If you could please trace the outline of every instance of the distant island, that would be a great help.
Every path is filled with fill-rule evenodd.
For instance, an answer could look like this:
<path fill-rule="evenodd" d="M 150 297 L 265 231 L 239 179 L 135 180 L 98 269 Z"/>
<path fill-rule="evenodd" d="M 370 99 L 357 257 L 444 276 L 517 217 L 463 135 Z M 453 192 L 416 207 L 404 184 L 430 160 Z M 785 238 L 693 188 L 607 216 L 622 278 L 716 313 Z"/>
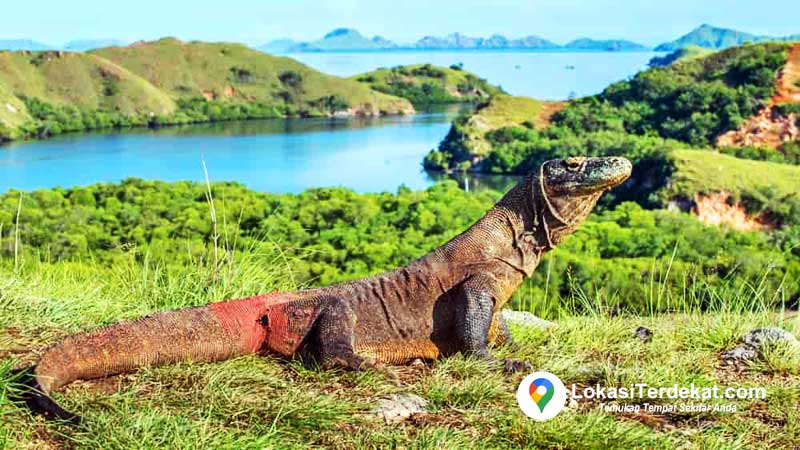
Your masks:
<path fill-rule="evenodd" d="M 654 51 L 661 52 L 671 52 L 692 46 L 707 49 L 719 50 L 748 43 L 754 43 L 770 41 L 796 41 L 800 40 L 800 34 L 796 34 L 789 36 L 781 37 L 761 35 L 756 35 L 736 30 L 716 27 L 708 24 L 703 24 L 690 32 L 673 41 L 661 44 L 655 47 Z"/>
<path fill-rule="evenodd" d="M 51 45 L 30 39 L 0 39 L 0 50 L 19 51 L 36 51 L 59 50 L 78 52 L 83 52 L 106 47 L 119 46 L 124 46 L 129 43 L 118 39 L 80 39 L 71 41 L 61 46 Z"/>
<path fill-rule="evenodd" d="M 275 40 L 257 48 L 268 53 L 371 51 L 434 51 L 457 50 L 494 50 L 563 51 L 632 52 L 652 51 L 661 52 L 670 52 L 691 46 L 705 49 L 718 50 L 744 44 L 768 41 L 789 41 L 800 40 L 800 34 L 782 37 L 759 35 L 703 24 L 673 41 L 667 42 L 651 47 L 633 41 L 622 39 L 599 40 L 583 37 L 561 45 L 537 35 L 530 35 L 519 38 L 511 38 L 498 34 L 487 37 L 474 37 L 459 33 L 453 33 L 443 37 L 426 36 L 412 43 L 396 43 L 381 36 L 367 37 L 356 30 L 348 28 L 337 28 L 320 39 L 308 42 L 301 42 L 286 38 Z"/>
<path fill-rule="evenodd" d="M 308 42 L 300 42 L 285 38 L 276 40 L 257 48 L 268 53 L 323 52 L 362 51 L 429 51 L 452 50 L 524 50 L 547 51 L 651 51 L 650 47 L 627 40 L 596 40 L 588 38 L 581 38 L 562 45 L 535 35 L 530 35 L 519 38 L 511 38 L 498 34 L 487 37 L 474 37 L 459 33 L 453 33 L 443 37 L 428 35 L 412 43 L 396 43 L 381 36 L 367 37 L 356 30 L 347 28 L 340 28 L 332 31 L 320 39 Z"/>
<path fill-rule="evenodd" d="M 605 52 L 671 52 L 689 47 L 713 50 L 719 50 L 748 43 L 756 43 L 768 41 L 800 41 L 800 33 L 787 36 L 776 36 L 758 35 L 741 31 L 703 24 L 672 41 L 662 43 L 654 47 L 624 39 L 595 39 L 582 36 L 563 45 L 534 34 L 516 38 L 510 38 L 500 34 L 494 34 L 488 37 L 476 37 L 457 32 L 442 36 L 427 35 L 411 43 L 397 43 L 378 35 L 370 38 L 351 28 L 338 28 L 313 41 L 299 41 L 287 38 L 276 39 L 266 44 L 253 46 L 260 51 L 273 54 L 312 52 L 371 52 L 394 51 L 478 51 Z M 71 41 L 61 46 L 50 45 L 31 39 L 0 39 L 0 50 L 21 51 L 62 50 L 80 52 L 115 46 L 125 46 L 127 42 L 117 39 L 83 39 Z"/>

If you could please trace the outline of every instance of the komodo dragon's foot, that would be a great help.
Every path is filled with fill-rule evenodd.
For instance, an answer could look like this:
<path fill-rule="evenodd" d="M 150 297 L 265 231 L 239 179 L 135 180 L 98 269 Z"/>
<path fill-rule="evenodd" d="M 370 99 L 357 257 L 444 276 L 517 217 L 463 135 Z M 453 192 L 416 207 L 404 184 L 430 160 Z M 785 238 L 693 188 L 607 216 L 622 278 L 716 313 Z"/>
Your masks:
<path fill-rule="evenodd" d="M 529 362 L 505 358 L 507 359 L 502 360 L 503 364 L 503 369 L 504 373 L 508 374 L 512 374 L 520 372 L 530 372 L 533 370 L 533 366 Z"/>
<path fill-rule="evenodd" d="M 330 357 L 323 365 L 324 370 L 336 367 L 344 368 L 356 371 L 367 371 L 371 370 L 381 374 L 393 383 L 399 381 L 399 374 L 384 363 L 377 362 L 374 358 L 358 356 L 359 355 L 353 355 Z"/>

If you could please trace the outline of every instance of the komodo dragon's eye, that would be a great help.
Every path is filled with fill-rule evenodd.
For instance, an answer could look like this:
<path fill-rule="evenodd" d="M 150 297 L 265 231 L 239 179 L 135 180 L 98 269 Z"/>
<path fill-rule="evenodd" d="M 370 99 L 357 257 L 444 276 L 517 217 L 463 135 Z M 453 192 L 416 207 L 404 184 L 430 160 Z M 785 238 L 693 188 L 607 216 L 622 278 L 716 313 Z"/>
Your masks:
<path fill-rule="evenodd" d="M 569 158 L 565 160 L 565 164 L 566 168 L 570 171 L 575 172 L 580 170 L 582 166 L 582 159 L 578 158 Z"/>

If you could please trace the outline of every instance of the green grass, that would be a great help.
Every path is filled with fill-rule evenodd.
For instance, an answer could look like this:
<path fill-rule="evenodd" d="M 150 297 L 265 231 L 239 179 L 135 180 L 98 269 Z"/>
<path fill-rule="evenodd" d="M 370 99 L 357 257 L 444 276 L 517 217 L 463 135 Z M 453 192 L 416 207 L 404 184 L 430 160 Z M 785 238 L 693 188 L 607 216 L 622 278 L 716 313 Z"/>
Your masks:
<path fill-rule="evenodd" d="M 600 412 L 595 401 L 578 401 L 549 422 L 539 423 L 522 416 L 513 396 L 521 376 L 506 376 L 496 367 L 458 355 L 427 367 L 397 367 L 401 381 L 397 384 L 374 372 L 323 371 L 271 357 L 245 357 L 214 364 L 183 364 L 146 370 L 98 381 L 76 383 L 56 396 L 65 406 L 86 416 L 87 427 L 78 428 L 47 422 L 10 403 L 7 396 L 13 382 L 9 369 L 33 362 L 44 347 L 65 335 L 151 312 L 276 289 L 290 289 L 290 262 L 283 262 L 278 254 L 243 254 L 227 257 L 218 269 L 200 264 L 166 268 L 150 263 L 127 262 L 109 266 L 88 261 L 50 264 L 27 260 L 15 272 L 6 259 L 0 272 L 0 444 L 8 448 L 302 448 L 314 447 L 351 448 L 782 448 L 800 445 L 798 368 L 780 347 L 741 371 L 719 367 L 719 354 L 734 345 L 739 336 L 754 327 L 779 326 L 798 334 L 797 320 L 742 303 L 703 314 L 697 312 L 649 317 L 607 315 L 599 308 L 585 316 L 564 315 L 556 327 L 544 330 L 511 326 L 520 348 L 498 350 L 499 355 L 529 360 L 537 370 L 553 371 L 567 384 L 621 386 L 636 381 L 659 387 L 692 382 L 698 385 L 767 386 L 768 399 L 735 401 L 741 411 L 729 414 L 622 415 Z M 431 412 L 399 425 L 387 425 L 367 414 L 381 395 L 406 391 L 429 399 Z M 643 342 L 632 335 L 637 326 L 646 326 L 654 332 L 652 342 Z"/>
<path fill-rule="evenodd" d="M 0 139 L 14 137 L 12 130 L 14 130 L 27 121 L 31 119 L 23 102 L 13 95 L 7 87 L 0 81 Z M 3 129 L 6 130 L 4 135 Z"/>
<path fill-rule="evenodd" d="M 738 158 L 713 151 L 687 150 L 676 150 L 671 152 L 670 159 L 677 165 L 668 186 L 661 195 L 669 197 L 680 196 L 692 197 L 695 193 L 728 192 L 736 199 L 755 195 L 759 192 L 770 191 L 775 199 L 797 197 L 800 192 L 800 166 Z"/>
<path fill-rule="evenodd" d="M 64 106 L 70 105 L 85 109 L 101 109 L 121 112 L 125 114 L 140 114 L 144 113 L 167 114 L 174 112 L 176 108 L 174 101 L 167 95 L 142 78 L 111 62 L 90 54 L 48 51 L 50 52 L 0 52 L 0 80 L 14 96 L 37 98 L 52 104 Z"/>

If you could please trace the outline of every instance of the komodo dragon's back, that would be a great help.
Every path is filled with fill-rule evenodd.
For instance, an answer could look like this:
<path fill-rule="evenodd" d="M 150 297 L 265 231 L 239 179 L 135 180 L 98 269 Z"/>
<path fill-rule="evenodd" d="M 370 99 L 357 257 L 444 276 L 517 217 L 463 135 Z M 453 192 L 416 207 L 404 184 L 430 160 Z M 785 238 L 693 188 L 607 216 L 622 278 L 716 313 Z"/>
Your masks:
<path fill-rule="evenodd" d="M 184 361 L 211 362 L 263 351 L 290 357 L 300 355 L 318 360 L 324 368 L 339 366 L 359 370 L 387 363 L 401 363 L 415 358 L 432 359 L 460 352 L 493 361 L 489 344 L 510 339 L 498 313 L 517 287 L 535 270 L 543 254 L 555 246 L 587 217 L 602 193 L 627 179 L 632 169 L 629 160 L 617 157 L 595 158 L 578 157 L 546 162 L 512 189 L 478 221 L 460 235 L 404 267 L 378 275 L 326 287 L 285 293 L 273 293 L 160 313 L 65 338 L 47 349 L 36 366 L 22 370 L 26 389 L 22 395 L 28 406 L 48 416 L 77 422 L 81 418 L 61 408 L 48 394 L 76 380 L 97 378 L 141 368 Z M 528 367 L 526 363 L 506 360 L 503 367 L 512 371 Z"/>

